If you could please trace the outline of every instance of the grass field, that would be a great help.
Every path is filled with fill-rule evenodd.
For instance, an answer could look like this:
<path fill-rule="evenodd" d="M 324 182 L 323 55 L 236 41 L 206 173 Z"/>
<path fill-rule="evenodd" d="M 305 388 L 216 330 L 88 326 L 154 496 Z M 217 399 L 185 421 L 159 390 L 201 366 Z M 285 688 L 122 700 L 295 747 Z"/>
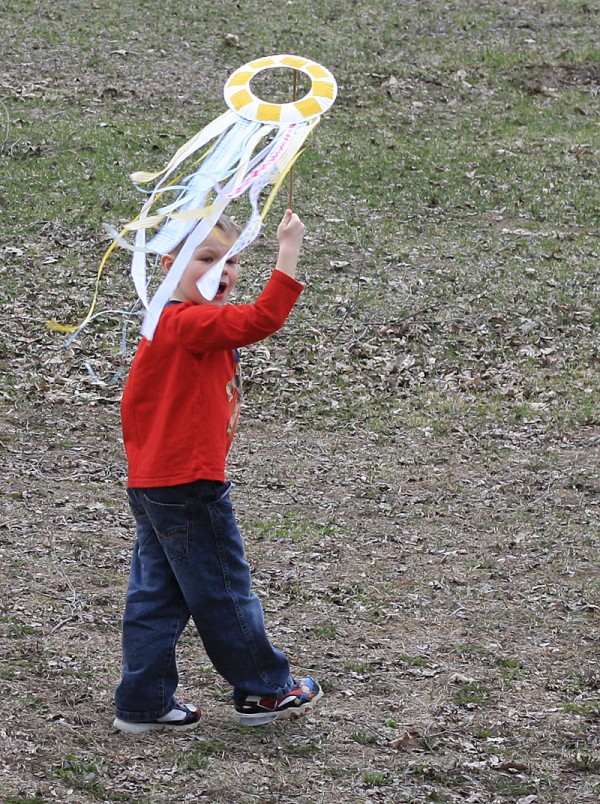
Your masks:
<path fill-rule="evenodd" d="M 241 802 L 520 802 L 596 802 L 600 796 L 599 530 L 600 468 L 599 354 L 600 4 L 595 0 L 376 2 L 333 0 L 163 3 L 0 0 L 4 36 L 0 56 L 0 452 L 2 456 L 0 527 L 0 685 L 6 705 L 0 729 L 0 799 L 6 804 L 60 802 Z M 246 731 L 232 722 L 228 687 L 213 671 L 192 629 L 181 643 L 182 697 L 202 705 L 203 725 L 195 734 L 129 738 L 112 730 L 112 694 L 120 672 L 120 618 L 134 532 L 124 496 L 125 463 L 120 440 L 119 401 L 125 372 L 137 339 L 138 319 L 130 317 L 123 354 L 121 317 L 107 312 L 70 347 L 45 322 L 77 323 L 86 315 L 107 237 L 104 225 L 118 226 L 138 213 L 141 198 L 127 177 L 134 170 L 159 170 L 182 142 L 223 111 L 222 87 L 233 70 L 258 56 L 288 52 L 307 56 L 331 68 L 339 83 L 339 98 L 317 129 L 295 170 L 294 202 L 308 229 L 301 265 L 307 291 L 282 333 L 244 352 L 245 408 L 229 468 L 255 580 L 273 641 L 288 653 L 295 670 L 319 677 L 327 694 L 313 716 L 297 723 Z M 282 190 L 260 240 L 245 256 L 237 300 L 253 299 L 274 264 L 275 228 L 286 202 Z M 100 285 L 99 310 L 131 310 L 135 300 L 125 251 L 113 258 Z"/>

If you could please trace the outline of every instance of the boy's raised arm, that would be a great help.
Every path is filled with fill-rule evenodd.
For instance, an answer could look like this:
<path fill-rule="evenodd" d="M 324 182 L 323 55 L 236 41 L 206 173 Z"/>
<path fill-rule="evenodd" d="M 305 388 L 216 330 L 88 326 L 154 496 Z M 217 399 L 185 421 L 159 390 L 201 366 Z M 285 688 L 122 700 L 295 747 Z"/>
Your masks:
<path fill-rule="evenodd" d="M 279 251 L 276 265 L 276 269 L 295 279 L 299 255 L 305 230 L 304 225 L 297 214 L 287 209 L 279 226 L 277 232 L 277 236 L 279 243 Z"/>

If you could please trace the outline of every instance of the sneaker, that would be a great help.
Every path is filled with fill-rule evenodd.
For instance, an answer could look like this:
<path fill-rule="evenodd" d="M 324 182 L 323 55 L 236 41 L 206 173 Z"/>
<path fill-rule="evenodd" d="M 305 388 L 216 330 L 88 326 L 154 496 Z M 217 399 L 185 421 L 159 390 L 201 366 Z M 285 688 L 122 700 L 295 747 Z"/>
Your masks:
<path fill-rule="evenodd" d="M 294 682 L 295 685 L 288 694 L 279 699 L 272 697 L 262 697 L 258 695 L 250 695 L 234 703 L 237 721 L 241 724 L 249 726 L 262 725 L 278 719 L 288 718 L 295 719 L 312 710 L 317 702 L 323 695 L 322 689 L 316 681 L 311 678 L 305 678 Z"/>
<path fill-rule="evenodd" d="M 174 732 L 187 731 L 196 728 L 199 724 L 201 714 L 199 708 L 191 704 L 182 704 L 177 702 L 175 706 L 163 716 L 153 721 L 145 722 L 133 722 L 125 721 L 117 717 L 113 722 L 113 727 L 121 731 L 134 734 L 139 734 L 154 731 L 160 731 L 162 730 Z"/>

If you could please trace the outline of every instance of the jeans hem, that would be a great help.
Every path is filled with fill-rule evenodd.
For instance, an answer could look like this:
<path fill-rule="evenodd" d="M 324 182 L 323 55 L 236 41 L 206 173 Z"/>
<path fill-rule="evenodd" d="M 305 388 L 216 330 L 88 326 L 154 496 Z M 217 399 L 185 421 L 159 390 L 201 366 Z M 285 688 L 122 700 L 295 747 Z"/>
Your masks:
<path fill-rule="evenodd" d="M 169 707 L 163 711 L 159 710 L 155 710 L 156 713 L 142 712 L 127 712 L 117 709 L 115 711 L 116 717 L 124 722 L 135 723 L 139 723 L 154 722 L 168 713 L 172 707 Z"/>

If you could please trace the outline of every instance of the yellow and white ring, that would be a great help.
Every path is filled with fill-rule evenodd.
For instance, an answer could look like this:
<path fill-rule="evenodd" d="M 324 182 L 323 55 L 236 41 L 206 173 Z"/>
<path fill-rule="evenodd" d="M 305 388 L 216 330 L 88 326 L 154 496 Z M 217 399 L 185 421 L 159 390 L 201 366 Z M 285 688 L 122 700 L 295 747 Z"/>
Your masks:
<path fill-rule="evenodd" d="M 230 76 L 224 87 L 224 95 L 227 105 L 240 116 L 251 121 L 281 125 L 288 125 L 303 122 L 319 116 L 329 109 L 337 96 L 337 84 L 331 72 L 321 65 L 306 58 L 290 55 L 276 55 L 254 60 L 241 67 Z M 250 82 L 263 69 L 288 67 L 306 74 L 312 82 L 309 92 L 299 100 L 281 104 L 266 102 L 255 96 L 250 87 Z"/>

